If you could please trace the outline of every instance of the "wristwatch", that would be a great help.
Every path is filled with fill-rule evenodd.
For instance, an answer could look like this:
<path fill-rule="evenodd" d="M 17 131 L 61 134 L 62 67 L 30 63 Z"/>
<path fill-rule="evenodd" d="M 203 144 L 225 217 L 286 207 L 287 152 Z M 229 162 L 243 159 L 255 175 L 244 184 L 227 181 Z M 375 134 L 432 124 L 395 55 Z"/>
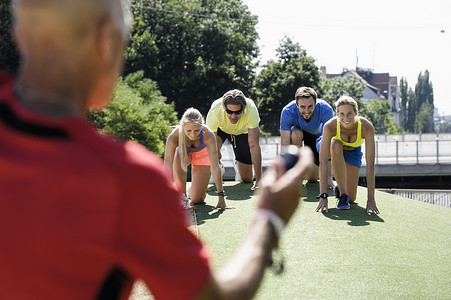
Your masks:
<path fill-rule="evenodd" d="M 328 198 L 328 194 L 327 193 L 324 193 L 320 194 L 318 197 L 317 195 L 317 199 L 324 198 L 322 199 L 327 199 Z"/>
<path fill-rule="evenodd" d="M 225 191 L 220 191 L 222 192 L 218 192 L 217 195 L 220 196 L 225 196 L 226 195 Z"/>

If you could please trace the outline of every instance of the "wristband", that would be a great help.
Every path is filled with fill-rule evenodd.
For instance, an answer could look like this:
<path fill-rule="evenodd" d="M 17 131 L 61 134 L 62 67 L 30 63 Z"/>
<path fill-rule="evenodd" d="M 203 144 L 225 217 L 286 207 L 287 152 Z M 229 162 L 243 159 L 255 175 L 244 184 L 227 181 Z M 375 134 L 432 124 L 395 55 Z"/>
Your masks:
<path fill-rule="evenodd" d="M 267 209 L 259 209 L 258 214 L 259 215 L 265 216 L 267 219 L 272 225 L 276 234 L 277 238 L 280 238 L 282 232 L 285 226 L 285 222 L 275 213 L 271 210 Z"/>
<path fill-rule="evenodd" d="M 320 194 L 320 195 L 315 198 L 317 199 L 321 199 L 319 198 L 327 199 L 328 198 L 328 194 L 327 193 L 324 193 Z"/>

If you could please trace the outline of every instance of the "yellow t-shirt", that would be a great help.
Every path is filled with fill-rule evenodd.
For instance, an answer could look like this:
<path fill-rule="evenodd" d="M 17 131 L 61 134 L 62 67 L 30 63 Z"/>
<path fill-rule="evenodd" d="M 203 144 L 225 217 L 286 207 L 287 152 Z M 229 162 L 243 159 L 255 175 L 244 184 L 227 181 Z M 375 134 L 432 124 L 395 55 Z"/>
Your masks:
<path fill-rule="evenodd" d="M 246 106 L 240 117 L 240 118 L 236 124 L 232 124 L 228 118 L 225 110 L 222 103 L 222 97 L 213 102 L 207 116 L 206 120 L 206 124 L 213 132 L 217 132 L 218 127 L 219 128 L 226 133 L 235 135 L 244 134 L 248 133 L 248 128 L 255 128 L 259 126 L 260 119 L 257 108 L 253 101 L 250 99 L 246 98 Z"/>
<path fill-rule="evenodd" d="M 357 128 L 357 137 L 355 142 L 351 143 L 345 142 L 341 139 L 340 124 L 339 118 L 337 118 L 337 131 L 336 136 L 333 137 L 334 140 L 338 140 L 341 141 L 344 146 L 347 146 L 355 148 L 360 146 L 363 144 L 364 140 L 362 137 L 361 132 L 361 122 L 360 117 L 357 116 L 358 127 Z"/>

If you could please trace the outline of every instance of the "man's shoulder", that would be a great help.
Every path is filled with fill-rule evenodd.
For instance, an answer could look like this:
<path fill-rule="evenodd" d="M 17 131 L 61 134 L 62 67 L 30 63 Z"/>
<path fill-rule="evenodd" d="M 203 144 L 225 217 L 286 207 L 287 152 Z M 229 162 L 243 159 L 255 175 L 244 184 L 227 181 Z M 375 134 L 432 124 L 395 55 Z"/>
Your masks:
<path fill-rule="evenodd" d="M 222 98 L 220 98 L 213 101 L 208 112 L 208 114 L 213 113 L 218 113 L 220 110 L 222 106 Z"/>
<path fill-rule="evenodd" d="M 247 106 L 251 106 L 256 107 L 256 106 L 255 102 L 251 99 L 246 97 L 245 100 L 246 100 L 246 104 Z"/>
<path fill-rule="evenodd" d="M 0 94 L 1 92 L 2 96 L 6 96 L 3 94 L 8 94 L 11 92 L 9 92 L 12 88 L 14 81 L 15 80 L 6 73 L 0 70 Z"/>
<path fill-rule="evenodd" d="M 150 151 L 145 147 L 137 142 L 129 141 L 124 142 L 113 139 L 112 144 L 109 144 L 111 148 L 116 150 L 116 155 L 121 155 L 121 157 L 116 157 L 116 162 L 119 162 L 128 167 L 151 169 L 157 169 L 163 166 L 163 160 L 154 153 Z"/>
<path fill-rule="evenodd" d="M 5 84 L 8 83 L 9 83 L 13 80 L 11 76 L 5 72 L 1 70 L 0 71 L 0 86 Z"/>
<path fill-rule="evenodd" d="M 113 136 L 99 134 L 93 127 L 91 131 L 83 130 L 79 133 L 84 135 L 83 140 L 87 148 L 91 149 L 91 155 L 97 156 L 100 159 L 104 159 L 104 162 L 111 165 L 115 170 L 119 170 L 123 173 L 125 169 L 135 169 L 148 170 L 154 173 L 158 168 L 162 168 L 163 164 L 162 160 L 155 154 L 139 143 L 130 141 L 123 141 Z M 82 141 L 81 136 L 77 140 Z"/>
<path fill-rule="evenodd" d="M 297 109 L 296 100 L 292 100 L 290 101 L 284 106 L 282 110 L 290 110 Z"/>
<path fill-rule="evenodd" d="M 333 110 L 331 106 L 325 101 L 321 99 L 317 99 L 316 108 L 315 106 L 315 111 L 318 111 L 321 116 L 327 115 L 332 116 L 333 116 Z"/>
<path fill-rule="evenodd" d="M 332 110 L 332 109 L 331 105 L 324 100 L 320 99 L 317 99 L 317 101 L 316 105 L 322 107 L 326 108 L 324 109 L 328 109 Z"/>
<path fill-rule="evenodd" d="M 288 103 L 282 108 L 282 115 L 286 115 L 286 112 L 290 112 L 291 113 L 295 112 L 299 112 L 299 110 L 296 104 L 296 100 L 293 100 Z"/>
<path fill-rule="evenodd" d="M 212 108 L 217 107 L 222 105 L 222 98 L 219 98 L 215 100 L 214 99 L 211 106 Z"/>

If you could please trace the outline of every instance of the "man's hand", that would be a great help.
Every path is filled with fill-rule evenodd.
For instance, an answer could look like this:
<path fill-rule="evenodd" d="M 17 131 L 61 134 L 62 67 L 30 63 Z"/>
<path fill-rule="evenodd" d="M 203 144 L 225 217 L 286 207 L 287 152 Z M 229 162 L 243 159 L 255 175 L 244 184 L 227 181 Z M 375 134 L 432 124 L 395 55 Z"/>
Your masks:
<path fill-rule="evenodd" d="M 322 212 L 324 209 L 327 213 L 328 211 L 328 199 L 326 198 L 320 198 L 319 203 L 316 209 L 316 212 Z"/>
<path fill-rule="evenodd" d="M 273 164 L 265 173 L 260 183 L 260 187 L 259 192 L 260 196 L 259 207 L 261 209 L 269 209 L 273 211 L 283 219 L 287 224 L 298 205 L 302 192 L 302 188 L 301 183 L 306 174 L 308 174 L 314 166 L 313 161 L 313 154 L 309 147 L 304 147 L 299 150 L 299 159 L 293 168 L 286 170 L 285 161 L 281 158 L 277 158 Z"/>
<path fill-rule="evenodd" d="M 251 190 L 255 190 L 260 187 L 260 184 L 261 180 L 257 181 L 259 180 L 256 180 L 251 188 Z"/>

